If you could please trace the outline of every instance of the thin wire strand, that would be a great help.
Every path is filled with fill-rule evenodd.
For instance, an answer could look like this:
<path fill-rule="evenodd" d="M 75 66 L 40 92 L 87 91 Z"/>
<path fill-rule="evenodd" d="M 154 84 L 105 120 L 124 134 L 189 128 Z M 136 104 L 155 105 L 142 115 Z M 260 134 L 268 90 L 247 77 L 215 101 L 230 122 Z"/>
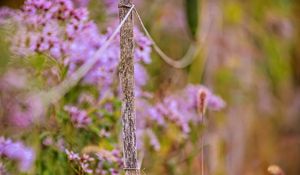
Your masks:
<path fill-rule="evenodd" d="M 202 147 L 201 154 L 201 169 L 202 175 L 204 175 L 204 133 L 201 137 L 201 143 L 202 141 L 201 146 Z"/>
<path fill-rule="evenodd" d="M 180 69 L 184 68 L 190 65 L 195 59 L 198 53 L 202 50 L 204 42 L 206 38 L 207 34 L 206 33 L 205 37 L 202 37 L 200 42 L 201 46 L 200 44 L 199 46 L 197 42 L 193 42 L 190 46 L 186 53 L 182 58 L 178 59 L 174 59 L 170 57 L 166 54 L 160 48 L 154 40 L 147 29 L 146 28 L 136 8 L 134 8 L 134 11 L 137 17 L 139 22 L 147 37 L 152 41 L 153 47 L 154 49 L 163 60 L 168 64 L 173 67 Z"/>
<path fill-rule="evenodd" d="M 131 13 L 134 9 L 134 5 L 133 4 L 127 13 L 124 18 L 117 27 L 112 34 L 96 52 L 91 59 L 90 59 L 80 67 L 68 78 L 63 81 L 58 85 L 54 87 L 47 93 L 46 94 L 46 99 L 48 99 L 49 100 L 45 103 L 54 103 L 56 102 L 70 90 L 73 86 L 77 84 L 80 79 L 88 72 L 97 61 L 99 57 L 111 43 L 118 33 L 123 25 L 130 15 Z"/>
<path fill-rule="evenodd" d="M 205 130 L 206 122 L 204 114 L 202 112 L 201 116 L 202 114 L 202 120 L 204 128 L 203 131 L 201 138 L 201 143 L 202 141 L 201 146 L 202 147 L 201 154 L 201 175 L 204 175 L 205 162 L 203 161 L 205 160 L 204 157 L 204 148 L 205 136 L 205 132 L 204 132 Z"/>

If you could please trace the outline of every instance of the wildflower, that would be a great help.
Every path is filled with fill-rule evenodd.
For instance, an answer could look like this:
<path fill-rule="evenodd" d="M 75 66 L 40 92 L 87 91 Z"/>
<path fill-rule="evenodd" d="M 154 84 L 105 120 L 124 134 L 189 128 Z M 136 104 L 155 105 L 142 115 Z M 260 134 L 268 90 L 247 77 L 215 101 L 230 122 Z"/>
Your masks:
<path fill-rule="evenodd" d="M 134 28 L 135 40 L 137 44 L 137 47 L 135 49 L 135 56 L 134 54 L 135 59 L 140 60 L 147 64 L 151 63 L 151 47 L 152 43 L 150 39 L 145 36 L 136 28 Z"/>
<path fill-rule="evenodd" d="M 73 0 L 75 6 L 78 7 L 86 7 L 89 3 L 90 0 Z"/>
<path fill-rule="evenodd" d="M 87 154 L 79 155 L 78 153 L 74 153 L 74 152 L 67 149 L 65 149 L 65 153 L 67 154 L 69 160 L 73 162 L 72 163 L 78 166 L 79 166 L 80 169 L 84 171 L 84 172 L 89 174 L 93 173 L 93 171 L 90 167 L 90 163 L 94 161 L 95 159 L 91 157 Z"/>
<path fill-rule="evenodd" d="M 96 170 L 96 173 L 103 174 L 113 174 L 117 175 L 121 172 L 118 171 L 118 169 L 122 168 L 123 164 L 122 156 L 119 150 L 115 149 L 115 150 L 110 151 L 103 149 L 100 150 L 100 151 L 96 153 L 98 162 Z M 107 169 L 106 167 L 107 163 L 111 165 L 111 167 Z M 113 167 L 117 167 L 118 168 L 113 168 Z"/>
<path fill-rule="evenodd" d="M 72 122 L 76 128 L 83 128 L 87 126 L 91 123 L 91 119 L 88 116 L 86 111 L 78 109 L 77 107 L 73 106 L 66 106 L 65 105 L 64 110 L 68 112 L 70 116 Z"/>
<path fill-rule="evenodd" d="M 19 167 L 20 171 L 25 172 L 29 170 L 33 164 L 35 159 L 35 155 L 34 151 L 30 148 L 25 147 L 21 142 L 13 142 L 13 141 L 9 139 L 5 139 L 4 137 L 0 137 L 0 157 L 3 156 L 13 160 L 17 160 L 19 164 Z"/>
<path fill-rule="evenodd" d="M 150 116 L 153 120 L 158 122 L 163 123 L 162 121 L 167 120 L 171 121 L 177 124 L 182 130 L 184 134 L 190 132 L 189 123 L 193 122 L 197 122 L 201 121 L 198 115 L 204 115 L 206 109 L 219 110 L 225 107 L 225 102 L 219 97 L 213 94 L 210 90 L 203 86 L 195 85 L 188 85 L 185 89 L 172 95 L 166 97 L 160 102 L 154 105 L 150 110 L 151 116 Z"/>
<path fill-rule="evenodd" d="M 3 112 L 3 120 L 8 123 L 13 127 L 23 128 L 27 128 L 33 124 L 42 120 L 42 117 L 45 111 L 42 99 L 38 96 L 32 93 L 29 94 L 27 91 L 28 81 L 27 72 L 24 70 L 16 70 L 12 69 L 7 71 L 4 75 L 0 77 L 0 101 L 5 102 L 0 107 Z"/>
<path fill-rule="evenodd" d="M 32 55 L 36 53 L 44 53 L 56 59 L 61 63 L 68 67 L 68 75 L 71 75 L 80 66 L 90 59 L 103 44 L 112 33 L 112 28 L 108 28 L 107 33 L 103 34 L 99 33 L 97 25 L 93 21 L 89 20 L 89 15 L 87 9 L 83 7 L 77 8 L 71 0 L 55 0 L 51 1 L 41 0 L 27 0 L 22 8 L 22 11 L 15 11 L 15 22 L 18 26 L 12 38 L 8 38 L 11 42 L 13 52 L 21 56 L 25 56 Z M 106 50 L 106 52 L 100 56 L 98 61 L 95 65 L 84 77 L 83 82 L 88 84 L 97 85 L 99 89 L 108 88 L 112 85 L 117 68 L 119 59 L 119 43 L 117 38 Z M 150 56 L 151 50 L 151 41 L 143 35 L 136 27 L 135 29 L 135 38 L 136 44 L 135 55 L 136 63 L 141 62 L 148 64 L 151 62 Z M 137 77 L 138 87 L 145 85 L 147 73 L 142 69 L 140 65 L 137 65 L 137 71 L 142 73 L 143 77 Z M 117 3 L 116 0 L 112 3 Z"/>
<path fill-rule="evenodd" d="M 118 12 L 118 7 L 117 9 L 118 5 L 118 0 L 104 0 L 104 4 L 106 8 L 104 9 L 106 9 L 108 14 L 111 15 L 116 15 Z"/>
<path fill-rule="evenodd" d="M 65 153 L 67 154 L 69 160 L 71 161 L 75 161 L 80 160 L 79 154 L 75 153 L 74 152 L 67 149 L 65 149 Z"/>

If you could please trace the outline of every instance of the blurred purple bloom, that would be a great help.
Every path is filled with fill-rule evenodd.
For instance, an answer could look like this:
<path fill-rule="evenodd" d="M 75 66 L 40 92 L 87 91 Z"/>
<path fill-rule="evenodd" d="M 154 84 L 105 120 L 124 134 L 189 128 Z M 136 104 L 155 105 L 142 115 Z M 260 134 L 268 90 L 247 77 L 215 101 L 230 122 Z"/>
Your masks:
<path fill-rule="evenodd" d="M 134 69 L 135 80 L 135 84 L 137 87 L 141 87 L 145 86 L 149 78 L 148 79 L 148 74 L 145 68 L 140 64 L 136 63 Z"/>
<path fill-rule="evenodd" d="M 54 141 L 52 137 L 48 136 L 45 138 L 44 138 L 42 142 L 44 146 L 49 146 L 53 145 Z"/>
<path fill-rule="evenodd" d="M 78 160 L 80 160 L 80 158 L 79 154 L 75 153 L 74 152 L 67 149 L 65 149 L 65 153 L 67 154 L 69 160 L 73 161 Z"/>
<path fill-rule="evenodd" d="M 31 96 L 26 97 L 23 99 L 19 99 L 19 103 L 13 104 L 9 107 L 10 120 L 14 125 L 25 128 L 26 127 L 30 126 L 33 123 L 41 121 L 41 118 L 40 118 L 44 112 L 44 108 L 43 104 L 41 100 L 38 96 L 31 95 Z"/>
<path fill-rule="evenodd" d="M 161 123 L 166 120 L 174 122 L 181 128 L 184 133 L 190 132 L 189 123 L 194 122 L 201 122 L 201 114 L 197 111 L 199 111 L 199 93 L 202 92 L 206 94 L 204 105 L 203 107 L 214 110 L 219 110 L 225 107 L 225 102 L 219 97 L 213 94 L 210 90 L 203 86 L 197 85 L 188 85 L 185 89 L 170 96 L 165 97 L 160 103 L 157 103 L 154 107 L 150 109 L 151 117 L 154 121 Z"/>
<path fill-rule="evenodd" d="M 84 7 L 88 6 L 88 5 L 90 1 L 91 0 L 73 0 L 75 6 L 78 7 Z"/>
<path fill-rule="evenodd" d="M 118 0 L 103 0 L 104 2 L 105 7 L 106 11 L 109 15 L 116 15 L 118 12 Z"/>
<path fill-rule="evenodd" d="M 220 110 L 226 106 L 226 104 L 223 99 L 217 96 L 213 95 L 208 99 L 208 103 L 207 105 L 209 109 L 218 111 L 219 110 Z"/>
<path fill-rule="evenodd" d="M 151 63 L 151 53 L 152 49 L 151 47 L 152 43 L 149 38 L 148 38 L 144 35 L 136 28 L 134 28 L 134 32 L 136 44 L 137 44 L 135 50 L 135 59 L 140 60 L 147 64 Z"/>
<path fill-rule="evenodd" d="M 66 106 L 65 105 L 64 110 L 68 112 L 70 116 L 72 122 L 76 128 L 83 128 L 87 126 L 91 123 L 91 119 L 88 116 L 86 111 L 81 110 L 74 106 Z"/>
<path fill-rule="evenodd" d="M 24 70 L 19 70 L 11 69 L 4 74 L 0 78 L 0 97 L 1 109 L 3 113 L 3 121 L 9 123 L 11 127 L 25 128 L 30 127 L 32 123 L 40 122 L 45 111 L 42 99 L 38 96 L 32 93 L 28 95 L 28 82 L 29 80 L 27 76 L 27 72 Z"/>
<path fill-rule="evenodd" d="M 90 167 L 90 163 L 94 161 L 94 158 L 91 157 L 87 154 L 79 155 L 78 153 L 74 153 L 74 152 L 67 149 L 65 149 L 65 153 L 67 154 L 69 160 L 73 162 L 71 163 L 77 164 L 84 172 L 89 174 L 93 173 L 93 171 Z"/>
<path fill-rule="evenodd" d="M 19 167 L 20 171 L 24 172 L 28 171 L 31 167 L 35 160 L 35 154 L 33 150 L 24 146 L 21 142 L 13 142 L 13 141 L 9 139 L 5 139 L 4 137 L 0 137 L 0 157 L 3 156 L 8 157 L 8 158 L 13 160 L 17 160 L 19 164 Z"/>
<path fill-rule="evenodd" d="M 121 173 L 117 170 L 123 167 L 123 161 L 121 153 L 118 149 L 115 149 L 111 151 L 103 149 L 102 149 L 96 153 L 97 157 L 98 162 L 99 161 L 96 169 L 96 173 L 103 174 L 113 174 L 118 175 Z M 114 168 L 111 168 L 107 169 L 106 166 L 108 164 L 113 165 Z"/>
<path fill-rule="evenodd" d="M 9 20 L 14 19 L 16 18 L 16 12 L 13 10 L 9 8 L 5 7 L 0 7 L 0 23 L 1 27 L 7 25 L 8 23 L 9 25 L 11 21 Z"/>
<path fill-rule="evenodd" d="M 18 89 L 22 89 L 26 88 L 28 80 L 27 74 L 25 70 L 17 69 L 19 70 L 13 69 L 12 69 L 8 71 L 1 77 L 0 78 L 0 86 L 1 90 L 5 91 L 6 90 Z"/>
<path fill-rule="evenodd" d="M 43 0 L 27 0 L 22 8 L 22 11 L 16 11 L 16 22 L 18 26 L 15 34 L 10 38 L 13 52 L 21 56 L 26 56 L 38 53 L 44 53 L 49 55 L 68 68 L 68 75 L 70 75 L 93 56 L 113 32 L 113 28 L 109 28 L 105 34 L 100 33 L 97 26 L 93 21 L 89 20 L 88 11 L 85 7 L 75 8 L 71 0 L 55 0 L 51 1 Z M 83 79 L 83 83 L 96 85 L 98 89 L 110 89 L 117 75 L 117 68 L 119 60 L 119 40 L 117 37 L 107 49 L 105 53 L 99 56 L 98 60 L 92 69 L 87 73 Z M 134 53 L 136 65 L 135 71 L 137 96 L 142 92 L 142 87 L 146 84 L 148 77 L 146 70 L 143 68 L 142 63 L 149 64 L 151 61 L 150 57 L 151 49 L 151 41 L 143 35 L 136 27 L 134 30 L 135 36 L 136 48 Z M 56 77 L 55 72 L 47 71 L 47 77 Z M 118 1 L 107 1 L 108 4 L 115 4 L 117 8 Z M 50 83 L 53 84 L 52 80 Z"/>
<path fill-rule="evenodd" d="M 112 134 L 104 129 L 101 129 L 99 135 L 101 137 L 107 138 Z"/>

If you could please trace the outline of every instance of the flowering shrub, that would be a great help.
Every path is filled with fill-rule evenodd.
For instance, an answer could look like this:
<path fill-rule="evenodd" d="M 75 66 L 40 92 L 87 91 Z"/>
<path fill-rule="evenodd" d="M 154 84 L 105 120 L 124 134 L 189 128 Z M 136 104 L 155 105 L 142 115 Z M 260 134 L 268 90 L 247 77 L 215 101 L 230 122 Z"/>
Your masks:
<path fill-rule="evenodd" d="M 119 42 L 117 38 L 97 60 L 96 64 L 92 68 L 75 87 L 58 102 L 47 109 L 43 104 L 43 99 L 34 93 L 38 90 L 56 86 L 63 80 L 71 75 L 82 65 L 93 56 L 111 34 L 114 29 L 114 25 L 107 27 L 106 32 L 100 32 L 96 23 L 89 19 L 88 11 L 85 7 L 86 2 L 66 0 L 26 0 L 21 10 L 5 10 L 0 17 L 10 18 L 14 27 L 10 36 L 6 38 L 9 42 L 11 51 L 14 56 L 12 62 L 22 64 L 22 70 L 15 64 L 11 64 L 7 71 L 0 77 L 0 90 L 1 116 L 1 128 L 8 129 L 3 134 L 25 141 L 27 146 L 19 141 L 14 142 L 9 139 L 0 138 L 0 153 L 1 161 L 18 161 L 19 171 L 24 171 L 35 174 L 41 174 L 49 172 L 56 174 L 119 174 L 122 166 L 119 141 L 120 127 L 120 90 L 117 79 L 117 69 L 119 58 Z M 183 136 L 188 137 L 191 124 L 201 124 L 204 108 L 218 110 L 225 106 L 224 101 L 205 87 L 198 85 L 188 85 L 184 90 L 179 90 L 170 96 L 162 97 L 158 101 L 155 97 L 155 92 L 147 91 L 147 85 L 149 78 L 145 65 L 151 63 L 151 41 L 135 28 L 135 87 L 137 122 L 137 137 L 138 147 L 141 152 L 146 150 L 147 139 L 157 152 L 160 148 L 160 141 L 156 134 L 162 134 L 169 125 L 174 125 Z M 1 163 L 0 170 L 4 172 L 6 164 Z M 37 137 L 37 141 L 31 143 L 32 137 Z M 105 0 L 105 4 L 114 4 Z M 200 96 L 203 92 L 206 98 Z M 106 13 L 115 13 L 113 10 Z M 30 133 L 39 133 L 34 136 Z M 154 130 L 158 127 L 163 129 Z"/>

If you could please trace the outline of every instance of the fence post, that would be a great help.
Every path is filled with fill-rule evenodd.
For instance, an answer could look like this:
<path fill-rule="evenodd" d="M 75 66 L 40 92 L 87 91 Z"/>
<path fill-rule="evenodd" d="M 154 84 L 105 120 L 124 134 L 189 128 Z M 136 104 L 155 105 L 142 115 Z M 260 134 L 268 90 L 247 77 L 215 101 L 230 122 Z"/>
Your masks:
<path fill-rule="evenodd" d="M 132 12 L 129 17 L 121 28 L 120 33 L 120 55 L 121 59 L 119 65 L 119 74 L 122 91 L 122 109 L 123 139 L 123 149 L 124 165 L 125 175 L 139 175 L 140 173 L 139 168 L 137 162 L 137 156 L 136 133 L 136 119 L 135 106 L 134 83 L 134 49 L 133 26 L 133 17 Z M 121 22 L 128 12 L 132 4 L 132 0 L 119 0 L 119 17 Z"/>

